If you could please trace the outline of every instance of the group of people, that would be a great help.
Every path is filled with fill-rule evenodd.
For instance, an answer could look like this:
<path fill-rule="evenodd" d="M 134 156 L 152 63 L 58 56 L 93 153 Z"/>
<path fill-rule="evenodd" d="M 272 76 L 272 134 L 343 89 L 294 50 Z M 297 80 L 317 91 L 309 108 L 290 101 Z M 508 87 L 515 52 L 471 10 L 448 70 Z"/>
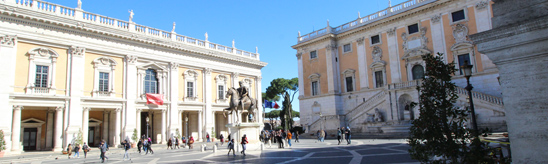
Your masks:
<path fill-rule="evenodd" d="M 76 145 L 70 144 L 68 144 L 67 149 L 68 158 L 70 159 L 72 154 L 72 152 L 74 152 L 74 156 L 72 157 L 80 158 L 79 155 L 80 150 L 81 148 L 84 153 L 84 157 L 86 158 L 87 157 L 87 153 L 90 149 L 88 145 L 84 141 L 83 146 L 80 146 L 80 144 L 74 144 Z"/>
<path fill-rule="evenodd" d="M 149 151 L 152 155 L 154 152 L 151 147 L 152 141 L 150 137 L 148 137 L 148 138 L 143 135 L 139 140 L 137 144 L 139 154 L 140 153 L 142 152 L 142 149 L 145 153 L 145 155 L 149 153 Z"/>
<path fill-rule="evenodd" d="M 272 141 L 274 143 L 278 143 L 278 148 L 285 148 L 285 147 L 284 143 L 287 142 L 287 143 L 290 147 L 292 146 L 291 141 L 291 139 L 295 138 L 295 142 L 299 142 L 299 134 L 298 132 L 292 133 L 288 130 L 285 131 L 281 130 L 276 130 L 278 131 L 262 131 L 260 138 L 265 144 L 267 144 L 271 145 Z"/>
<path fill-rule="evenodd" d="M 228 137 L 228 148 L 229 150 L 227 155 L 230 155 L 231 150 L 233 152 L 233 156 L 235 156 L 235 152 L 234 148 L 235 146 L 235 142 L 233 138 L 232 140 L 230 134 Z M 246 156 L 245 152 L 246 148 L 246 145 L 249 143 L 247 139 L 246 134 L 244 134 L 241 140 L 242 150 L 240 153 L 244 155 L 242 156 Z"/>
<path fill-rule="evenodd" d="M 341 142 L 343 138 L 346 139 L 347 143 L 347 144 L 351 144 L 351 132 L 350 128 L 346 127 L 346 128 L 344 127 L 340 127 L 342 128 L 337 128 L 337 132 L 338 144 L 340 145 Z"/>

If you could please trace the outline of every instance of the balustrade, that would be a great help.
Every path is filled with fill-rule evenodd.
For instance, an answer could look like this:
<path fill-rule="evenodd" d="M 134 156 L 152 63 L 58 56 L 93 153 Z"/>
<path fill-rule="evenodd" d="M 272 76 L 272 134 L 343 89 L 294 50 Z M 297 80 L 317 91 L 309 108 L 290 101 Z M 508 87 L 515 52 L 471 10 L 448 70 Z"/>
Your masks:
<path fill-rule="evenodd" d="M 39 0 L 3 0 L 6 1 L 14 1 L 16 6 L 16 7 L 25 8 L 40 12 L 69 17 L 73 17 L 74 19 L 84 21 L 88 23 L 93 23 L 100 25 L 106 26 L 110 28 L 118 29 L 128 31 L 130 26 L 129 22 L 100 15 L 82 11 L 83 10 L 77 10 L 73 8 L 63 6 Z M 257 54 L 240 50 L 236 50 L 233 48 L 207 42 L 210 44 L 206 46 L 206 41 L 201 40 L 180 35 L 176 35 L 173 41 L 178 42 L 200 46 L 218 51 L 225 52 L 229 54 L 235 54 L 249 57 L 259 59 Z M 172 36 L 172 32 L 165 31 L 144 26 L 140 25 L 135 25 L 135 29 L 129 31 L 155 37 L 159 37 L 165 39 L 169 39 L 171 42 Z M 327 32 L 325 28 L 316 32 L 316 34 L 322 34 Z M 76 12 L 82 13 L 82 17 L 75 18 Z"/>

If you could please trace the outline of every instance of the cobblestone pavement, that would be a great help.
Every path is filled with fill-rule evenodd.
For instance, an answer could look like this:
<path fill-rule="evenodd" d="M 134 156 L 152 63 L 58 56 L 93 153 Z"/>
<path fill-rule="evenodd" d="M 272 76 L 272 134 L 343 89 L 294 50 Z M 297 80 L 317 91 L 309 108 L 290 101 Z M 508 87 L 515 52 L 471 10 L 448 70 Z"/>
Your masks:
<path fill-rule="evenodd" d="M 282 149 L 278 149 L 276 144 L 266 145 L 265 151 L 248 151 L 246 157 L 240 154 L 232 155 L 227 155 L 227 150 L 226 145 L 222 146 L 214 153 L 211 149 L 201 152 L 199 147 L 200 143 L 195 144 L 195 148 L 191 150 L 184 148 L 173 150 L 166 150 L 165 145 L 154 145 L 155 154 L 136 153 L 136 149 L 131 149 L 131 161 L 122 161 L 123 153 L 122 149 L 111 149 L 107 155 L 110 158 L 104 162 L 106 163 L 198 163 L 251 163 L 271 164 L 277 163 L 286 164 L 293 163 L 306 164 L 310 163 L 315 164 L 330 163 L 328 164 L 361 163 L 373 164 L 394 163 L 402 164 L 419 163 L 411 159 L 407 151 L 409 148 L 405 140 L 386 140 L 360 139 L 352 140 L 352 144 L 348 145 L 346 143 L 338 145 L 336 140 L 327 140 L 323 143 L 313 139 L 302 139 L 300 143 L 293 143 L 293 147 Z M 20 155 L 16 155 L 0 158 L 0 163 L 27 163 L 38 164 L 42 163 L 47 164 L 80 163 L 100 163 L 99 154 L 98 149 L 94 149 L 88 154 L 88 158 L 84 159 L 82 151 L 79 158 L 74 158 L 68 159 L 66 155 L 54 154 L 50 152 L 26 152 Z M 210 149 L 214 143 L 206 143 Z"/>

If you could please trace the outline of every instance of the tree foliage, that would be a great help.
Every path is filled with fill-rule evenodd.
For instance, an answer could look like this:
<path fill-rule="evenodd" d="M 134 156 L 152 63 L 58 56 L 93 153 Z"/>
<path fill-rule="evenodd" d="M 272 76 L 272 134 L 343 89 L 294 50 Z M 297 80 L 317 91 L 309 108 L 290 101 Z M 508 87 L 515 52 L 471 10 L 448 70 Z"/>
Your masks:
<path fill-rule="evenodd" d="M 295 94 L 298 92 L 298 78 L 286 79 L 282 78 L 278 78 L 271 81 L 270 86 L 266 90 L 266 96 L 265 94 L 266 99 L 272 99 L 278 96 L 283 97 L 282 110 L 279 116 L 281 121 L 281 125 L 285 131 L 291 127 L 292 127 L 293 120 L 292 111 L 292 107 L 291 103 L 293 102 Z"/>
<path fill-rule="evenodd" d="M 3 130 L 0 130 L 0 152 L 4 150 L 6 150 L 6 143 L 4 139 L 4 134 Z"/>
<path fill-rule="evenodd" d="M 424 163 L 477 163 L 486 160 L 487 152 L 484 145 L 476 138 L 472 134 L 469 130 L 464 127 L 469 113 L 454 106 L 458 98 L 456 90 L 456 85 L 451 81 L 452 75 L 457 70 L 454 63 L 445 64 L 442 59 L 443 55 L 438 53 L 438 56 L 426 55 L 422 57 L 426 64 L 425 76 L 422 80 L 422 85 L 416 88 L 420 93 L 419 104 L 419 110 L 420 114 L 419 118 L 414 120 L 410 130 L 409 143 L 411 147 L 409 151 L 412 158 Z M 470 145 L 473 140 L 475 144 Z M 411 105 L 416 106 L 416 102 Z M 434 160 L 434 156 L 439 158 Z"/>

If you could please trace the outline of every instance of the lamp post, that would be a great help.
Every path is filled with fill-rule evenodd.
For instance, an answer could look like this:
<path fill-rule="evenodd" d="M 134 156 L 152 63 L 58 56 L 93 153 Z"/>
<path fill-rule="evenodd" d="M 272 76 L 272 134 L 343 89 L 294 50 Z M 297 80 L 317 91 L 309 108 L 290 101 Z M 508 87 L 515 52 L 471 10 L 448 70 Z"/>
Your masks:
<path fill-rule="evenodd" d="M 146 119 L 147 125 L 147 139 L 149 136 L 148 130 L 149 128 L 149 118 L 147 115 Z"/>
<path fill-rule="evenodd" d="M 188 116 L 186 116 L 185 119 L 185 126 L 186 134 L 187 136 L 185 137 L 189 137 L 188 126 Z"/>
<path fill-rule="evenodd" d="M 465 61 L 461 68 L 467 81 L 467 86 L 464 88 L 469 91 L 468 92 L 469 99 L 471 112 L 472 116 L 473 133 L 476 138 L 479 138 L 477 125 L 476 119 L 475 112 L 471 90 L 473 89 L 473 86 L 471 85 L 469 80 L 472 75 L 472 69 L 473 65 L 471 65 L 467 62 L 469 61 Z"/>

